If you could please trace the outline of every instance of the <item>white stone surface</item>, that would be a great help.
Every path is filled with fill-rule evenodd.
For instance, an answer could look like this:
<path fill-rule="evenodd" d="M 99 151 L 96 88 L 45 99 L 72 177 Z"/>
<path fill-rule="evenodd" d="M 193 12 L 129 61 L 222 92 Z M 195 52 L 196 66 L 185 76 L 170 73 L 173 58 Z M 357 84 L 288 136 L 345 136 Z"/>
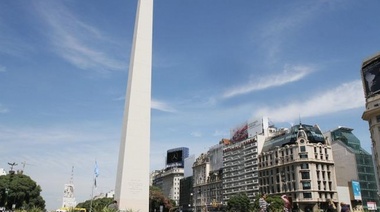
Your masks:
<path fill-rule="evenodd" d="M 134 36 L 130 62 L 127 91 L 121 140 L 115 191 L 115 198 L 118 202 L 120 210 L 132 209 L 134 211 L 149 212 L 149 196 L 150 138 L 151 94 L 152 41 L 153 11 L 153 0 L 139 0 L 137 9 Z"/>

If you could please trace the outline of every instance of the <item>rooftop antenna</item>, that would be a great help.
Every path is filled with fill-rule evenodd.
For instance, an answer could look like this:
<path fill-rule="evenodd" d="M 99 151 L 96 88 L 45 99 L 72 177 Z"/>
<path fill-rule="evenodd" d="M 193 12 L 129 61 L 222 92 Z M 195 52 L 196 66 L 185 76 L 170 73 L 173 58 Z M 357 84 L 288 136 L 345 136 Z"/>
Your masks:
<path fill-rule="evenodd" d="M 22 163 L 21 161 L 22 167 L 21 173 L 23 173 L 25 169 L 25 166 L 28 165 L 32 165 L 33 167 L 33 164 L 26 163 L 26 161 L 23 161 Z"/>
<path fill-rule="evenodd" d="M 299 121 L 300 125 L 302 125 L 301 116 L 299 113 Z"/>
<path fill-rule="evenodd" d="M 73 178 L 74 170 L 74 166 L 72 166 L 71 176 L 70 180 L 70 184 L 73 184 Z"/>

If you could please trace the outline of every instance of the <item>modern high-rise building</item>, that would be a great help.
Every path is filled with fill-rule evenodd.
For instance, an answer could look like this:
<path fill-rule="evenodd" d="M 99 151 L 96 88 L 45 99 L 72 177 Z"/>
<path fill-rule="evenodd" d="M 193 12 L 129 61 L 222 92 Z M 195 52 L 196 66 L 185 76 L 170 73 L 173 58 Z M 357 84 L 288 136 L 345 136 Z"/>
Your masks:
<path fill-rule="evenodd" d="M 231 136 L 230 143 L 224 147 L 223 152 L 223 201 L 225 205 L 232 196 L 242 193 L 246 193 L 253 203 L 255 197 L 259 192 L 258 160 L 258 157 L 264 144 L 265 139 L 270 133 L 271 129 L 268 118 L 264 117 L 265 118 L 254 120 L 255 119 L 250 120 L 238 127 L 231 130 Z"/>
<path fill-rule="evenodd" d="M 362 119 L 368 121 L 369 129 L 370 130 L 372 147 L 373 157 L 376 173 L 376 179 L 378 189 L 380 189 L 380 53 L 379 53 L 364 60 L 362 64 L 361 75 L 362 80 L 363 84 L 364 94 L 366 103 L 365 104 L 365 110 L 362 116 Z M 379 195 L 380 194 L 380 190 L 378 190 Z"/>
<path fill-rule="evenodd" d="M 258 157 L 258 165 L 259 171 L 258 176 L 260 187 L 260 193 L 272 195 L 281 195 L 285 194 L 291 198 L 293 209 L 300 211 L 321 211 L 327 209 L 328 202 L 331 200 L 337 204 L 338 200 L 336 185 L 335 167 L 333 159 L 331 146 L 326 143 L 321 131 L 317 125 L 313 126 L 309 125 L 300 124 L 293 126 L 289 129 L 284 128 L 277 130 L 273 136 L 266 139 L 261 153 Z"/>
<path fill-rule="evenodd" d="M 369 205 L 374 205 L 373 202 L 380 206 L 377 191 L 376 177 L 373 164 L 372 155 L 362 148 L 361 145 L 360 140 L 352 133 L 353 129 L 345 127 L 339 127 L 324 133 L 324 135 L 329 143 L 331 144 L 333 152 L 333 156 L 335 164 L 339 200 L 349 203 L 354 208 L 360 208 L 362 207 L 367 210 Z M 357 182 L 359 186 L 356 190 L 360 192 L 355 194 L 355 189 L 351 189 L 353 185 L 354 187 Z"/>

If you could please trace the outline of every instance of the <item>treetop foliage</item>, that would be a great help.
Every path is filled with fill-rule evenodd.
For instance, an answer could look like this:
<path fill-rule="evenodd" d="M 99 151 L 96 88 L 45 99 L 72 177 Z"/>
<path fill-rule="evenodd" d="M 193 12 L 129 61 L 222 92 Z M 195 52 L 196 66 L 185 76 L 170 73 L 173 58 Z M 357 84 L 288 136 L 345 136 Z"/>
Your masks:
<path fill-rule="evenodd" d="M 0 207 L 4 206 L 7 210 L 12 209 L 12 205 L 15 205 L 15 209 L 19 209 L 30 210 L 38 208 L 41 209 L 45 209 L 45 202 L 40 194 L 42 190 L 40 186 L 28 176 L 21 173 L 16 174 L 9 174 L 0 176 Z"/>

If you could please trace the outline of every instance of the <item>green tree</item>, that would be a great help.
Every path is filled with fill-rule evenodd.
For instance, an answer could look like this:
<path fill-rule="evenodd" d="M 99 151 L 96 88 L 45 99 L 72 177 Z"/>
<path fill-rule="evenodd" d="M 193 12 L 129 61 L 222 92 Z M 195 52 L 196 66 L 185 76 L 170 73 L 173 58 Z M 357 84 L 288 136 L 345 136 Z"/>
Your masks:
<path fill-rule="evenodd" d="M 266 199 L 266 201 L 271 205 L 268 207 L 268 211 L 282 211 L 283 209 L 283 201 L 280 196 L 276 195 L 268 195 Z M 253 211 L 259 211 L 259 199 L 261 195 L 256 195 L 254 202 L 252 206 Z"/>
<path fill-rule="evenodd" d="M 149 201 L 150 211 L 154 211 L 155 208 L 157 212 L 162 204 L 164 210 L 162 211 L 167 212 L 175 207 L 175 202 L 172 200 L 166 197 L 158 187 L 151 186 L 150 189 Z M 92 202 L 92 211 L 95 212 L 113 212 L 112 210 L 107 208 L 107 206 L 114 200 L 111 198 L 101 198 L 99 199 L 94 199 Z M 87 201 L 77 204 L 76 208 L 86 208 L 86 212 L 90 210 L 91 200 L 85 200 Z M 127 209 L 128 212 L 131 211 Z"/>
<path fill-rule="evenodd" d="M 154 211 L 155 208 L 157 212 L 162 204 L 164 211 L 168 211 L 173 208 L 175 207 L 175 202 L 172 200 L 166 197 L 165 196 L 162 192 L 160 188 L 153 186 L 151 186 L 150 189 L 149 201 L 150 207 L 150 211 Z"/>
<path fill-rule="evenodd" d="M 21 174 L 11 174 L 0 176 L 0 206 L 4 206 L 7 210 L 12 209 L 12 205 L 14 204 L 16 209 L 22 209 L 29 210 L 38 208 L 41 209 L 45 209 L 45 202 L 40 194 L 41 190 L 40 186 L 28 176 L 20 173 Z"/>
<path fill-rule="evenodd" d="M 248 196 L 244 193 L 240 193 L 238 194 L 233 196 L 228 200 L 227 205 L 227 211 L 234 212 L 246 212 L 251 210 L 250 200 Z"/>
<path fill-rule="evenodd" d="M 92 200 L 92 211 L 95 212 L 99 212 L 103 211 L 107 212 L 111 212 L 112 211 L 107 209 L 108 205 L 112 203 L 113 199 L 111 198 L 103 197 L 105 198 L 101 198 Z M 86 211 L 90 211 L 91 204 L 91 200 L 86 200 L 85 202 L 79 203 L 78 203 L 76 207 L 79 208 L 86 208 Z"/>

